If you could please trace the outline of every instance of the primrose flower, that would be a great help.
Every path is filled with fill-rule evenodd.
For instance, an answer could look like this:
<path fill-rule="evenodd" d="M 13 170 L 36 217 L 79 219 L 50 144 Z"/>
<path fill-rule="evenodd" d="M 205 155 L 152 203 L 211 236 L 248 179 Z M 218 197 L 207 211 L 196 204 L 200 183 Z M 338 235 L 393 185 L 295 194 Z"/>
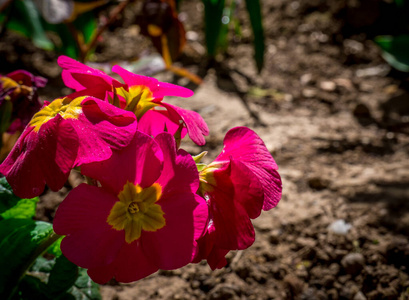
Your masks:
<path fill-rule="evenodd" d="M 37 89 L 45 86 L 47 81 L 44 77 L 35 76 L 28 72 L 23 70 L 18 70 L 3 76 L 0 75 L 0 114 L 2 115 L 2 119 L 0 122 L 0 132 L 6 131 L 11 134 L 17 131 L 23 131 L 25 126 L 26 126 L 32 117 L 41 107 L 41 105 L 38 99 Z"/>
<path fill-rule="evenodd" d="M 281 179 L 277 171 L 278 167 L 262 141 L 255 132 L 245 127 L 237 127 L 230 130 L 226 135 L 222 152 L 213 162 L 202 169 L 199 174 L 201 183 L 199 191 L 208 202 L 210 218 L 206 234 L 198 241 L 199 247 L 195 262 L 205 258 L 213 269 L 223 267 L 226 262 L 224 256 L 231 250 L 248 248 L 254 241 L 255 235 L 251 220 L 258 217 L 262 210 L 268 210 L 276 206 L 281 197 Z"/>
<path fill-rule="evenodd" d="M 116 92 L 125 99 L 126 103 L 125 109 L 133 111 L 138 119 L 138 130 L 154 136 L 166 130 L 174 135 L 179 130 L 181 123 L 187 128 L 182 130 L 182 138 L 187 132 L 192 141 L 199 145 L 205 145 L 205 140 L 203 136 L 208 135 L 209 131 L 207 125 L 203 119 L 198 113 L 188 110 L 166 103 L 162 102 L 164 96 L 190 97 L 194 93 L 189 89 L 168 83 L 160 82 L 155 78 L 133 74 L 117 65 L 112 67 L 112 71 L 120 75 L 126 84 L 125 87 L 116 88 Z"/>
<path fill-rule="evenodd" d="M 65 56 L 60 56 L 58 60 L 59 65 L 63 68 L 62 76 L 65 84 L 69 87 L 77 91 L 76 95 L 87 95 L 96 97 L 115 104 L 117 106 L 134 113 L 138 120 L 138 130 L 154 136 L 162 132 L 166 131 L 174 135 L 180 131 L 181 139 L 187 134 L 197 145 L 205 145 L 205 140 L 203 136 L 208 135 L 209 131 L 207 125 L 203 119 L 198 113 L 181 108 L 161 101 L 166 96 L 189 97 L 193 95 L 193 91 L 183 87 L 168 83 L 160 82 L 155 78 L 134 74 L 116 65 L 111 70 L 121 76 L 125 84 L 120 83 L 103 72 L 92 68 Z M 118 103 L 115 103 L 115 97 L 119 98 Z"/>
<path fill-rule="evenodd" d="M 183 150 L 177 150 L 173 136 L 168 133 L 161 133 L 154 139 L 143 133 L 137 132 L 133 141 L 126 149 L 114 152 L 111 158 L 105 161 L 82 166 L 82 172 L 102 183 L 100 187 L 83 184 L 74 189 L 60 205 L 56 213 L 53 225 L 57 234 L 66 235 L 61 244 L 62 252 L 69 260 L 83 268 L 87 268 L 90 276 L 96 283 L 105 283 L 113 277 L 120 282 L 131 282 L 145 277 L 159 269 L 175 269 L 190 263 L 195 252 L 197 240 L 203 232 L 208 216 L 208 210 L 205 200 L 196 194 L 199 184 L 198 172 L 191 156 Z"/>
<path fill-rule="evenodd" d="M 112 149 L 121 149 L 129 144 L 135 133 L 137 127 L 135 116 L 131 113 L 115 107 L 98 99 L 84 96 L 73 99 L 67 98 L 57 99 L 45 106 L 35 114 L 25 129 L 8 156 L 0 166 L 0 172 L 4 174 L 16 195 L 22 198 L 31 198 L 41 194 L 46 183 L 53 191 L 59 190 L 65 183 L 72 168 L 87 163 L 109 159 L 112 153 Z"/>

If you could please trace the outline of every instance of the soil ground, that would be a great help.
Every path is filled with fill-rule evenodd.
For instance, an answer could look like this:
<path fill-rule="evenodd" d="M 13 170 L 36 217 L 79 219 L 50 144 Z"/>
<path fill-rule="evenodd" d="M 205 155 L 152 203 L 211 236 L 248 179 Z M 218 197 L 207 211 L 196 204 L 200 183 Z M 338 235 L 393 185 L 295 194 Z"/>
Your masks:
<path fill-rule="evenodd" d="M 261 215 L 254 223 L 257 232 L 255 244 L 247 250 L 230 252 L 226 268 L 213 271 L 204 263 L 192 264 L 176 271 L 161 271 L 135 283 L 127 284 L 110 283 L 101 287 L 103 299 L 352 299 L 409 299 L 409 88 L 408 75 L 393 70 L 382 60 L 379 50 L 371 40 L 382 26 L 380 19 L 386 3 L 382 1 L 319 1 L 292 1 L 276 0 L 262 1 L 266 41 L 265 68 L 258 75 L 252 56 L 253 51 L 249 21 L 244 6 L 237 11 L 243 27 L 242 38 L 233 39 L 225 55 L 216 59 L 210 69 L 204 61 L 204 43 L 201 1 L 182 1 L 181 12 L 189 38 L 185 51 L 178 64 L 203 76 L 205 82 L 199 86 L 188 85 L 195 90 L 195 95 L 187 100 L 172 99 L 168 101 L 199 112 L 209 125 L 210 131 L 206 146 L 201 148 L 187 141 L 182 147 L 193 153 L 208 150 L 207 163 L 220 153 L 224 134 L 233 126 L 248 126 L 260 135 L 279 166 L 283 182 L 283 198 L 276 208 Z M 61 83 L 54 54 L 37 50 L 13 34 L 6 34 L 8 42 L 0 41 L 0 58 L 8 68 L 25 68 L 51 78 L 47 89 L 43 90 L 44 97 L 54 98 L 68 92 Z M 107 32 L 95 55 L 95 59 L 100 62 L 131 58 L 151 47 L 132 24 L 136 8 L 127 10 L 120 26 Z M 74 174 L 63 191 L 42 195 L 37 218 L 51 221 L 56 205 L 70 188 L 82 180 Z M 177 78 L 170 73 L 161 73 L 159 79 L 186 85 L 186 79 Z M 118 42 L 125 46 L 118 49 Z"/>

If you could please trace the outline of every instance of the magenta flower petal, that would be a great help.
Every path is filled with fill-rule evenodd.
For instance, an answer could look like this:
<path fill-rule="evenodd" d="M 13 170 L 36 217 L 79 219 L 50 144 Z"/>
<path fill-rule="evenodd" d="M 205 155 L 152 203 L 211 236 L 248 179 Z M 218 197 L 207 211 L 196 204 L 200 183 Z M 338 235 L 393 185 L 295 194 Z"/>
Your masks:
<path fill-rule="evenodd" d="M 125 83 L 129 86 L 145 86 L 149 88 L 152 92 L 155 99 L 161 99 L 166 96 L 190 97 L 194 94 L 193 91 L 183 87 L 168 83 L 161 82 L 154 78 L 135 74 L 128 71 L 117 65 L 112 67 L 112 71 L 116 73 L 121 76 Z"/>
<path fill-rule="evenodd" d="M 127 147 L 120 151 L 115 151 L 110 159 L 100 162 L 83 165 L 81 169 L 82 173 L 101 182 L 102 186 L 111 190 L 117 193 L 121 190 L 126 182 L 129 181 L 133 183 L 137 183 L 143 187 L 147 187 L 153 184 L 159 178 L 162 168 L 162 161 L 161 163 L 162 153 L 158 146 L 151 137 L 145 134 L 137 131 L 131 144 Z M 106 170 L 110 170 L 108 173 Z"/>
<path fill-rule="evenodd" d="M 58 234 L 63 235 L 67 235 L 63 240 L 61 244 L 61 248 L 64 254 L 69 260 L 82 267 L 89 268 L 112 263 L 120 249 L 125 236 L 123 232 L 113 230 L 105 220 L 116 200 L 114 196 L 97 187 L 82 184 L 71 191 L 64 201 L 62 202 L 57 210 L 53 224 L 54 231 Z"/>
<path fill-rule="evenodd" d="M 40 87 L 44 87 L 46 84 L 48 80 L 47 79 L 40 76 L 35 76 L 29 72 L 24 70 L 17 70 L 7 74 L 6 77 L 8 77 L 19 83 L 29 87 L 33 86 L 37 88 Z"/>
<path fill-rule="evenodd" d="M 128 283 L 141 279 L 155 272 L 159 269 L 154 263 L 150 261 L 143 251 L 141 246 L 137 243 L 133 243 L 128 245 L 123 245 L 115 261 L 109 265 L 89 269 L 88 273 L 93 280 L 98 283 L 103 284 L 113 277 L 119 282 Z"/>
<path fill-rule="evenodd" d="M 72 127 L 64 121 L 61 117 L 57 116 L 57 117 L 44 124 L 42 129 L 38 132 L 36 149 L 37 157 L 43 169 L 45 180 L 48 186 L 55 191 L 59 190 L 67 180 L 77 153 L 76 152 L 79 146 L 78 137 Z M 49 163 L 51 157 L 55 163 Z"/>
<path fill-rule="evenodd" d="M 119 254 L 115 263 L 117 267 L 116 268 L 115 277 L 117 281 L 126 283 L 138 280 L 143 278 L 155 272 L 159 269 L 157 265 L 155 260 L 149 260 L 147 255 L 143 251 L 142 247 L 138 243 L 134 243 L 129 245 L 124 245 Z"/>
<path fill-rule="evenodd" d="M 230 250 L 223 249 L 215 246 L 214 247 L 214 243 L 213 246 L 210 251 L 205 258 L 206 258 L 208 264 L 212 270 L 219 269 L 225 267 L 227 263 L 227 261 L 225 257 L 229 252 Z"/>
<path fill-rule="evenodd" d="M 210 208 L 212 219 L 212 224 L 208 226 L 214 226 L 214 240 L 216 245 L 221 248 L 233 250 L 238 249 L 246 249 L 254 242 L 255 234 L 253 226 L 246 211 L 240 203 L 238 203 L 234 197 L 234 187 L 228 182 L 227 176 L 220 174 L 229 172 L 229 168 L 224 170 L 216 171 L 214 175 L 218 184 L 216 187 L 213 187 L 213 191 L 208 193 Z M 226 179 L 223 183 L 222 181 L 223 176 Z"/>
<path fill-rule="evenodd" d="M 173 136 L 167 133 L 161 133 L 155 139 L 161 148 L 163 153 L 164 165 L 160 178 L 156 181 L 164 187 L 163 193 L 170 194 L 175 193 L 179 193 L 184 190 L 196 193 L 199 186 L 199 177 L 196 165 L 190 154 L 180 148 L 176 153 L 176 145 Z"/>
<path fill-rule="evenodd" d="M 106 90 L 111 90 L 112 85 L 118 86 L 122 85 L 120 83 L 103 72 L 92 68 L 73 59 L 66 56 L 60 56 L 57 61 L 58 65 L 63 69 L 62 74 L 63 80 L 66 86 L 71 88 L 77 91 L 80 91 L 88 88 L 92 89 L 96 92 L 99 88 L 104 94 Z"/>
<path fill-rule="evenodd" d="M 176 85 L 169 83 L 163 82 L 159 82 L 159 88 L 155 93 L 155 97 L 158 98 L 162 98 L 166 96 L 174 96 L 186 98 L 190 97 L 194 95 L 194 93 L 192 90 Z"/>
<path fill-rule="evenodd" d="M 228 161 L 231 157 L 244 163 L 254 174 L 259 180 L 262 185 L 264 192 L 264 199 L 263 210 L 268 210 L 276 206 L 281 198 L 281 192 L 282 188 L 280 175 L 277 171 L 278 169 L 277 165 L 261 139 L 255 132 L 246 127 L 237 127 L 230 130 L 226 135 L 224 141 L 224 147 L 222 153 L 217 157 L 215 161 Z"/>
<path fill-rule="evenodd" d="M 234 193 L 235 201 L 241 204 L 246 211 L 248 215 L 251 219 L 257 218 L 260 214 L 263 206 L 264 194 L 262 186 L 257 177 L 253 173 L 245 164 L 240 161 L 235 160 L 231 158 L 230 164 L 231 168 L 230 179 L 234 187 Z"/>
<path fill-rule="evenodd" d="M 143 132 L 154 137 L 166 130 L 168 132 L 173 135 L 177 132 L 180 126 L 179 119 L 175 120 L 170 119 L 169 113 L 165 110 L 159 110 L 153 109 L 147 111 L 141 118 L 138 122 L 138 130 Z M 181 138 L 185 137 L 187 133 L 187 129 L 182 127 Z"/>
<path fill-rule="evenodd" d="M 22 198 L 31 198 L 39 195 L 43 192 L 46 182 L 54 192 L 59 190 L 67 180 L 71 168 L 74 163 L 78 147 L 78 142 L 76 134 L 72 127 L 64 123 L 62 118 L 59 115 L 45 124 L 41 131 L 37 133 L 33 130 L 33 127 L 28 126 L 20 137 L 9 155 L 0 166 L 0 171 L 5 175 L 15 194 Z"/>
<path fill-rule="evenodd" d="M 163 199 L 158 202 L 165 214 L 166 221 L 166 225 L 155 233 L 148 232 L 144 232 L 142 247 L 145 253 L 151 261 L 155 261 L 159 268 L 169 270 L 181 267 L 191 262 L 196 250 L 196 244 L 195 240 L 200 236 L 207 221 L 208 211 L 205 201 L 200 197 L 191 193 L 175 193 L 171 196 L 163 195 Z"/>
<path fill-rule="evenodd" d="M 114 277 L 116 264 L 112 263 L 108 265 L 103 265 L 92 268 L 89 268 L 87 272 L 91 279 L 95 282 L 99 284 L 105 284 Z"/>
<path fill-rule="evenodd" d="M 201 116 L 197 113 L 193 111 L 186 110 L 166 103 L 161 103 L 161 106 L 165 107 L 168 110 L 171 121 L 177 122 L 178 120 L 182 120 L 186 125 L 189 137 L 193 140 L 192 141 L 199 145 L 204 145 L 205 141 L 204 136 L 208 136 L 209 132 L 207 125 Z"/>
<path fill-rule="evenodd" d="M 37 154 L 33 151 L 35 143 L 35 137 L 29 134 L 30 130 L 26 130 L 17 141 L 13 149 L 0 166 L 0 172 L 6 176 L 8 182 L 13 188 L 15 194 L 22 198 L 31 198 L 41 194 L 44 190 L 45 184 L 45 180 L 43 170 L 41 164 L 36 158 Z M 27 144 L 27 148 L 23 151 L 23 139 Z M 21 178 L 25 178 L 25 180 L 21 180 Z"/>
<path fill-rule="evenodd" d="M 207 262 L 209 266 L 210 266 L 212 270 L 223 268 L 227 263 L 227 261 L 225 257 L 229 251 L 224 249 L 214 247 L 207 257 Z"/>
<path fill-rule="evenodd" d="M 199 263 L 201 260 L 206 259 L 208 264 L 211 268 L 213 270 L 224 267 L 227 263 L 227 261 L 225 257 L 230 250 L 220 248 L 215 246 L 214 239 L 214 227 L 210 226 L 206 234 L 198 240 L 198 250 L 194 259 L 192 262 L 195 263 Z"/>
<path fill-rule="evenodd" d="M 131 141 L 131 139 L 135 132 L 137 126 L 134 114 L 118 108 L 105 102 L 91 98 L 87 98 L 82 103 L 83 114 L 79 116 L 79 120 L 68 120 L 76 130 L 80 141 L 80 145 L 76 162 L 76 166 L 92 162 L 105 160 L 109 158 L 112 153 L 111 149 L 117 150 L 127 146 Z"/>

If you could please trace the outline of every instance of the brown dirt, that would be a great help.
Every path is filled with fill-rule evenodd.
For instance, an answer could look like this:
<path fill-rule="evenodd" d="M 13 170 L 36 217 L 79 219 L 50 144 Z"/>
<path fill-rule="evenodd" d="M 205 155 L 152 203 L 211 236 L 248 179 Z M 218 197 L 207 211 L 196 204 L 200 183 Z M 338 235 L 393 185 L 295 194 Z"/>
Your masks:
<path fill-rule="evenodd" d="M 173 99 L 169 101 L 199 112 L 207 122 L 211 132 L 203 149 L 188 142 L 182 146 L 193 154 L 208 149 L 208 162 L 219 153 L 225 133 L 234 126 L 249 126 L 261 136 L 279 165 L 283 181 L 283 197 L 277 208 L 263 214 L 254 223 L 257 233 L 255 244 L 245 251 L 233 252 L 228 255 L 228 266 L 214 272 L 204 263 L 189 265 L 176 271 L 161 271 L 135 283 L 127 284 L 110 283 L 101 287 L 103 299 L 400 299 L 409 299 L 409 125 L 409 86 L 407 76 L 391 69 L 381 58 L 379 50 L 370 39 L 379 27 L 379 16 L 385 4 L 381 1 L 290 1 L 276 0 L 262 1 L 267 48 L 265 69 L 258 76 L 252 57 L 251 33 L 245 9 L 241 8 L 238 15 L 243 25 L 243 36 L 231 43 L 225 56 L 219 57 L 209 70 L 203 58 L 203 36 L 200 1 L 184 1 L 181 9 L 187 31 L 194 32 L 179 63 L 189 69 L 203 74 L 205 83 L 195 88 L 195 95 L 187 100 Z M 149 49 L 149 43 L 143 42 L 132 25 L 136 8 L 128 11 L 120 24 L 125 26 L 106 33 L 95 57 L 100 61 L 134 58 L 140 49 Z M 25 48 L 7 59 L 8 67 L 24 67 L 53 78 L 45 95 L 52 98 L 63 92 L 54 55 L 31 48 L 12 35 L 7 35 L 13 46 Z M 67 192 L 44 194 L 39 205 L 39 218 L 51 220 L 56 205 Z M 329 229 L 330 224 L 339 219 L 351 224 L 351 229 L 344 235 L 336 234 Z M 142 47 L 124 51 L 114 47 L 120 40 L 130 47 L 137 42 Z M 159 79 L 185 83 L 185 79 L 175 78 L 171 73 L 161 73 Z M 77 185 L 81 179 L 73 173 L 66 188 Z M 10 43 L 0 42 L 0 54 L 10 52 Z"/>

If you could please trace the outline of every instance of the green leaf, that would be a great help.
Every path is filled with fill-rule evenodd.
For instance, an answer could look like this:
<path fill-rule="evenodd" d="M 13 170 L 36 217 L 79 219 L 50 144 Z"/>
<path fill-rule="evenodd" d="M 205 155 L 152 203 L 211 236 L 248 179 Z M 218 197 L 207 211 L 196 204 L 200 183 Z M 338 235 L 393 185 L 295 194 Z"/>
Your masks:
<path fill-rule="evenodd" d="M 223 52 L 227 51 L 228 45 L 228 39 L 229 27 L 232 17 L 232 13 L 234 10 L 234 6 L 235 2 L 233 1 L 230 7 L 225 7 L 223 10 L 221 21 L 222 22 L 217 43 L 218 45 L 217 47 Z"/>
<path fill-rule="evenodd" d="M 99 285 L 91 280 L 87 273 L 86 269 L 79 268 L 79 275 L 74 285 L 69 292 L 71 294 L 75 297 L 76 300 L 100 300 L 101 296 L 99 290 Z"/>
<path fill-rule="evenodd" d="M 251 23 L 254 36 L 254 45 L 255 53 L 254 55 L 258 70 L 260 72 L 263 66 L 264 62 L 265 43 L 264 38 L 264 32 L 262 22 L 261 9 L 259 0 L 246 0 L 246 5 L 249 15 Z"/>
<path fill-rule="evenodd" d="M 3 178 L 0 178 L 0 213 L 2 213 L 14 206 L 15 206 L 20 198 L 15 195 L 14 194 L 11 187 L 8 183 L 5 177 L 1 177 Z"/>
<path fill-rule="evenodd" d="M 34 217 L 36 212 L 36 205 L 40 198 L 36 197 L 35 198 L 29 199 L 22 199 L 18 201 L 16 205 L 8 210 L 0 214 L 0 216 L 4 219 L 16 218 L 21 219 L 28 219 Z"/>
<path fill-rule="evenodd" d="M 207 50 L 210 57 L 214 57 L 217 51 L 219 38 L 222 24 L 222 20 L 223 11 L 225 4 L 225 0 L 203 0 L 205 11 L 205 16 L 204 14 L 205 22 L 205 34 Z"/>
<path fill-rule="evenodd" d="M 383 57 L 390 65 L 398 70 L 405 72 L 409 72 L 409 35 L 402 35 L 398 36 L 379 36 L 375 38 L 375 41 L 383 51 L 382 54 Z"/>
<path fill-rule="evenodd" d="M 64 255 L 62 255 L 56 258 L 56 262 L 50 274 L 49 279 L 47 285 L 47 292 L 50 297 L 54 298 L 67 291 L 71 287 L 73 286 L 77 279 L 78 275 L 78 267 L 67 259 Z"/>
<path fill-rule="evenodd" d="M 36 212 L 36 205 L 40 198 L 36 197 L 31 199 L 22 199 L 16 196 L 13 192 L 5 177 L 1 177 L 0 180 L 0 220 L 3 219 L 17 218 L 20 219 L 28 219 L 34 217 Z"/>
<path fill-rule="evenodd" d="M 43 25 L 47 31 L 54 32 L 58 37 L 60 42 L 56 42 L 56 43 L 55 47 L 57 51 L 75 59 L 76 58 L 78 57 L 78 48 L 76 43 L 71 33 L 68 29 L 66 24 L 52 24 L 48 23 L 44 20 L 43 21 L 42 19 Z"/>
<path fill-rule="evenodd" d="M 14 293 L 18 283 L 26 271 L 38 256 L 50 246 L 55 241 L 58 236 L 53 234 L 52 225 L 48 223 L 39 221 L 34 221 L 30 219 L 8 219 L 0 221 L 0 251 L 1 255 L 0 260 L 0 293 L 2 299 L 8 299 Z"/>
<path fill-rule="evenodd" d="M 29 270 L 35 272 L 50 273 L 56 262 L 55 258 L 51 259 L 46 259 L 45 257 L 41 256 L 39 256 L 35 261 Z"/>
<path fill-rule="evenodd" d="M 18 290 L 15 295 L 15 297 L 11 300 L 31 300 L 35 299 L 48 300 L 75 300 L 74 296 L 65 292 L 57 296 L 50 295 L 47 285 L 44 281 L 39 278 L 35 276 L 30 275 L 26 275 L 22 280 L 19 285 Z"/>
<path fill-rule="evenodd" d="M 92 281 L 88 275 L 86 270 L 78 267 L 67 259 L 64 254 L 52 259 L 48 259 L 42 256 L 38 257 L 30 268 L 30 272 L 21 280 L 14 298 L 11 300 L 29 300 L 33 299 L 52 300 L 100 300 L 101 296 L 99 290 L 99 285 Z M 62 237 L 53 244 L 53 247 L 58 247 Z M 48 254 L 52 246 L 47 251 Z"/>
<path fill-rule="evenodd" d="M 62 254 L 60 246 L 63 238 L 63 236 L 61 236 L 58 240 L 53 243 L 47 250 L 47 254 L 48 253 L 55 256 L 55 257 L 59 257 Z"/>

